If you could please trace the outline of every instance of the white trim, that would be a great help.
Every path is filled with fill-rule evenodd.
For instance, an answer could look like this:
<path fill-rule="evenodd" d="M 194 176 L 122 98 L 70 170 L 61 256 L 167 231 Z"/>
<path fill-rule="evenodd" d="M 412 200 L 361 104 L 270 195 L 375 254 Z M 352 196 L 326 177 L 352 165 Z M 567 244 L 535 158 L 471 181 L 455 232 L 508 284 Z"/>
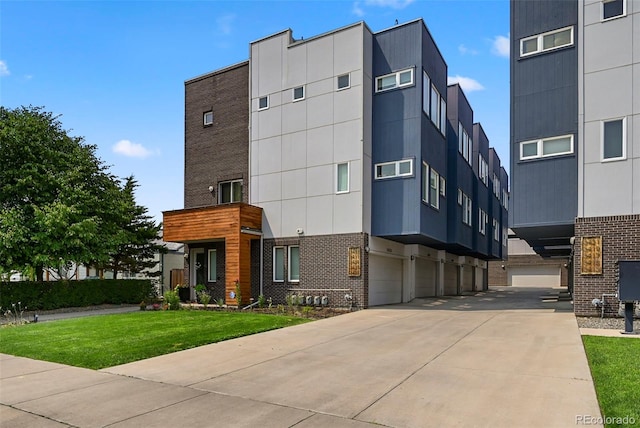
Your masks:
<path fill-rule="evenodd" d="M 627 16 L 627 0 L 621 0 L 623 5 L 623 11 L 621 15 L 611 16 L 613 17 L 608 18 L 604 18 L 604 4 L 611 2 L 616 0 L 603 0 L 599 3 L 601 3 L 600 8 L 600 21 L 602 22 L 606 22 Z"/>
<path fill-rule="evenodd" d="M 235 180 L 231 180 L 220 182 L 218 184 L 218 204 L 227 204 L 237 202 L 242 202 L 243 180 L 241 179 L 237 179 Z M 230 201 L 222 201 L 222 194 L 223 196 L 222 187 L 222 186 L 226 184 L 230 184 Z M 234 201 L 234 188 L 233 183 L 240 183 L 241 192 L 240 197 L 238 201 Z"/>
<path fill-rule="evenodd" d="M 207 268 L 208 272 L 207 279 L 208 282 L 217 282 L 217 250 L 215 249 L 209 249 L 207 253 Z M 216 272 L 213 272 L 213 278 L 212 280 L 211 273 L 211 257 L 212 253 L 214 253 L 216 268 Z"/>
<path fill-rule="evenodd" d="M 348 89 L 352 86 L 350 84 L 351 80 L 350 77 L 350 73 L 344 73 L 346 74 L 338 75 L 336 78 L 336 91 L 340 91 Z M 339 88 L 339 78 L 346 76 L 347 76 L 348 80 L 348 82 L 347 86 L 341 88 L 340 86 Z"/>
<path fill-rule="evenodd" d="M 212 110 L 208 110 L 210 111 L 203 112 L 203 126 L 207 126 L 212 125 L 214 120 L 213 112 Z M 207 117 L 210 116 L 210 121 L 207 121 Z"/>
<path fill-rule="evenodd" d="M 519 143 L 519 160 L 530 160 L 534 159 L 545 158 L 568 155 L 574 153 L 574 137 L 572 133 L 567 135 L 555 136 L 551 137 L 543 138 L 536 140 L 523 141 Z M 565 138 L 570 138 L 570 150 L 568 151 L 549 154 L 543 154 L 544 150 L 544 143 L 562 139 L 567 139 Z M 536 148 L 537 150 L 536 155 L 524 156 L 523 150 L 523 146 L 529 144 L 533 144 L 536 143 Z"/>
<path fill-rule="evenodd" d="M 428 164 L 424 160 L 422 163 L 422 180 L 421 199 L 425 204 L 429 204 L 429 180 L 430 182 L 429 171 L 430 169 Z"/>
<path fill-rule="evenodd" d="M 335 173 L 336 181 L 335 190 L 336 194 L 340 194 L 349 193 L 350 191 L 350 162 L 344 162 L 336 164 Z M 347 177 L 346 190 L 339 190 L 339 168 L 342 164 L 347 166 Z"/>
<path fill-rule="evenodd" d="M 393 178 L 402 177 L 413 176 L 413 159 L 403 159 L 397 161 L 378 163 L 374 165 L 374 174 L 376 180 Z M 378 176 L 378 167 L 382 166 L 391 165 L 395 165 L 395 171 L 394 175 L 384 176 Z M 410 171 L 407 173 L 400 173 L 400 163 L 410 162 Z"/>
<path fill-rule="evenodd" d="M 627 160 L 627 152 L 626 148 L 627 144 L 627 136 L 626 117 L 618 117 L 612 119 L 602 120 L 600 124 L 600 142 L 601 162 L 611 162 L 623 160 Z M 622 156 L 613 158 L 604 158 L 604 127 L 605 123 L 619 121 L 622 120 Z"/>
<path fill-rule="evenodd" d="M 446 197 L 446 180 L 444 176 L 440 175 L 440 187 L 439 192 L 441 197 Z"/>
<path fill-rule="evenodd" d="M 440 174 L 434 169 L 430 167 L 429 180 L 429 202 L 430 206 L 436 209 L 439 209 L 439 203 L 440 189 L 439 191 L 440 183 Z M 432 198 L 431 192 L 433 189 L 435 192 L 435 198 Z M 435 188 L 432 184 L 432 179 L 435 183 Z"/>
<path fill-rule="evenodd" d="M 574 37 L 574 33 L 573 26 L 570 26 L 531 36 L 520 39 L 520 56 L 521 58 L 530 56 L 539 53 L 548 52 L 559 49 L 564 48 L 568 46 L 573 46 L 575 42 Z M 570 30 L 570 42 L 566 44 L 545 49 L 543 48 L 544 38 L 546 36 L 567 31 L 565 30 Z M 525 53 L 523 52 L 524 42 L 536 39 L 536 50 L 531 52 Z"/>
<path fill-rule="evenodd" d="M 273 282 L 282 283 L 284 283 L 285 279 L 285 274 L 284 270 L 285 266 L 285 259 L 284 261 L 285 253 L 285 247 L 283 246 L 275 246 L 273 247 L 272 256 L 272 278 Z M 283 275 L 282 279 L 276 279 L 276 250 L 278 249 L 282 249 L 282 259 L 283 257 L 282 263 Z"/>
<path fill-rule="evenodd" d="M 401 70 L 391 73 L 385 75 L 379 76 L 375 78 L 374 87 L 376 93 L 383 92 L 394 89 L 410 86 L 414 85 L 414 67 Z M 383 79 L 391 76 L 395 76 L 395 85 L 385 88 L 379 88 L 379 82 Z M 405 73 L 409 71 L 411 77 L 409 82 L 405 83 L 400 83 L 400 75 Z"/>
<path fill-rule="evenodd" d="M 431 84 L 431 80 L 427 72 L 423 70 L 423 104 L 422 109 L 425 114 L 430 118 L 430 102 Z"/>
<path fill-rule="evenodd" d="M 292 279 L 291 276 L 292 269 L 291 268 L 291 263 L 292 259 L 291 254 L 291 249 L 293 248 L 297 248 L 298 250 L 298 277 L 300 274 L 300 249 L 299 245 L 292 245 L 288 247 L 287 256 L 287 278 L 288 282 L 296 283 L 300 282 L 300 279 Z"/>
<path fill-rule="evenodd" d="M 301 101 L 305 99 L 306 95 L 305 85 L 300 85 L 302 86 L 294 87 L 292 90 L 292 101 L 294 102 Z M 299 98 L 295 98 L 295 91 L 298 89 L 302 89 L 302 97 Z"/>
<path fill-rule="evenodd" d="M 264 110 L 269 109 L 269 96 L 267 95 L 268 96 L 259 97 L 258 100 L 258 109 L 256 110 L 260 111 Z M 266 99 L 267 100 L 267 104 L 266 107 L 260 107 L 260 102 L 262 99 Z"/>

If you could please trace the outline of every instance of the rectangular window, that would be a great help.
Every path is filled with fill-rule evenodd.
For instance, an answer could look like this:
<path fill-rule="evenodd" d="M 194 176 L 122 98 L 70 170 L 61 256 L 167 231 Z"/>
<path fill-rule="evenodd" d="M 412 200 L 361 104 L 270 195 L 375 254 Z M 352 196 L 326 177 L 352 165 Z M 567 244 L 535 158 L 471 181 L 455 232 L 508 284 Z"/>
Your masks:
<path fill-rule="evenodd" d="M 471 165 L 472 165 L 473 143 L 472 139 L 470 136 L 468 139 L 468 146 L 467 151 L 468 155 L 466 159 L 468 164 Z"/>
<path fill-rule="evenodd" d="M 290 246 L 288 254 L 288 282 L 299 282 L 300 278 L 300 259 L 299 246 Z"/>
<path fill-rule="evenodd" d="M 392 89 L 397 88 L 413 85 L 413 68 L 411 68 L 386 75 L 382 76 L 376 78 L 376 92 L 380 92 Z"/>
<path fill-rule="evenodd" d="M 426 72 L 423 72 L 423 111 L 429 118 L 430 114 L 430 95 L 431 81 L 429 77 Z"/>
<path fill-rule="evenodd" d="M 203 125 L 205 126 L 212 125 L 213 123 L 213 111 L 203 112 Z"/>
<path fill-rule="evenodd" d="M 409 159 L 410 160 L 405 160 L 375 164 L 375 179 L 381 179 L 397 177 L 408 176 L 413 175 L 413 160 Z"/>
<path fill-rule="evenodd" d="M 457 195 L 457 201 L 458 205 L 462 206 L 463 204 L 463 195 L 464 195 L 461 189 L 458 188 Z"/>
<path fill-rule="evenodd" d="M 208 252 L 208 282 L 216 282 L 217 278 L 217 251 L 214 249 L 210 249 Z"/>
<path fill-rule="evenodd" d="M 487 234 L 486 233 L 486 213 L 481 209 L 479 209 L 479 232 L 483 235 Z"/>
<path fill-rule="evenodd" d="M 349 163 L 343 163 L 337 165 L 336 170 L 336 181 L 337 185 L 336 189 L 336 193 L 345 193 L 349 192 Z"/>
<path fill-rule="evenodd" d="M 504 208 L 508 210 L 508 203 L 509 197 L 508 193 L 506 189 L 503 189 L 502 192 L 502 204 Z"/>
<path fill-rule="evenodd" d="M 469 138 L 467 133 L 463 128 L 463 156 L 465 160 L 468 160 L 469 156 L 469 146 L 468 141 L 469 143 Z"/>
<path fill-rule="evenodd" d="M 463 223 L 469 226 L 471 226 L 472 222 L 472 202 L 470 198 L 465 194 L 463 192 Z"/>
<path fill-rule="evenodd" d="M 285 247 L 273 247 L 273 282 L 284 282 L 284 266 L 285 260 L 284 262 Z"/>
<path fill-rule="evenodd" d="M 265 97 L 260 97 L 259 100 L 258 110 L 263 110 L 268 109 L 269 106 L 268 101 L 268 96 L 263 96 Z"/>
<path fill-rule="evenodd" d="M 429 197 L 431 206 L 438 209 L 439 207 L 439 175 L 432 167 L 430 170 L 430 188 Z"/>
<path fill-rule="evenodd" d="M 242 180 L 235 180 L 233 181 L 224 182 L 219 184 L 219 203 L 222 204 L 242 201 Z"/>
<path fill-rule="evenodd" d="M 563 155 L 572 154 L 574 150 L 573 145 L 573 135 L 565 135 L 563 136 L 551 137 L 537 140 L 535 141 L 526 141 L 520 143 L 520 160 L 525 160 Z"/>
<path fill-rule="evenodd" d="M 427 163 L 423 162 L 422 165 L 422 185 L 421 194 L 422 192 L 421 198 L 423 202 L 428 203 L 429 195 L 429 167 Z"/>
<path fill-rule="evenodd" d="M 500 226 L 498 221 L 494 218 L 493 221 L 494 240 L 498 242 L 500 242 Z"/>
<path fill-rule="evenodd" d="M 606 121 L 602 121 L 602 160 L 620 160 L 626 158 L 626 139 L 625 118 Z"/>
<path fill-rule="evenodd" d="M 463 154 L 464 148 L 464 139 L 463 134 L 464 136 L 464 130 L 462 125 L 460 121 L 458 124 L 458 149 L 460 154 Z"/>
<path fill-rule="evenodd" d="M 345 74 L 337 77 L 337 90 L 346 89 L 350 87 L 350 76 L 349 74 Z"/>
<path fill-rule="evenodd" d="M 537 35 L 521 39 L 520 42 L 520 56 L 523 57 L 534 54 L 558 49 L 566 46 L 570 46 L 574 44 L 573 35 L 573 27 L 571 26 L 551 31 Z"/>
<path fill-rule="evenodd" d="M 443 135 L 446 135 L 446 121 L 447 123 L 446 103 L 445 101 L 442 97 L 440 100 L 440 130 Z"/>
<path fill-rule="evenodd" d="M 304 94 L 304 86 L 299 86 L 301 87 L 294 88 L 293 91 L 293 101 L 298 101 L 304 99 L 305 95 Z"/>
<path fill-rule="evenodd" d="M 433 84 L 431 87 L 431 119 L 434 125 L 437 127 L 439 126 L 440 118 L 440 114 L 439 110 L 440 104 L 440 94 Z"/>
<path fill-rule="evenodd" d="M 487 184 L 488 166 L 482 155 L 483 154 L 478 154 L 478 172 L 479 178 L 485 185 L 486 186 Z"/>
<path fill-rule="evenodd" d="M 626 0 L 602 0 L 602 20 L 607 20 L 627 15 L 626 14 Z"/>
<path fill-rule="evenodd" d="M 440 194 L 442 197 L 446 197 L 446 182 L 444 177 L 442 176 L 440 176 Z"/>
<path fill-rule="evenodd" d="M 502 245 L 506 247 L 508 243 L 508 232 L 507 228 L 502 228 Z"/>

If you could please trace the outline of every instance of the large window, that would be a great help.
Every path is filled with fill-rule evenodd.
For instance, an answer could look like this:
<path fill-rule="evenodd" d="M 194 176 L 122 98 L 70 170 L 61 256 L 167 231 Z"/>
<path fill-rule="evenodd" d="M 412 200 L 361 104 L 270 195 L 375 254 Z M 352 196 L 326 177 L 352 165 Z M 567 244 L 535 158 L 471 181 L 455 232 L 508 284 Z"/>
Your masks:
<path fill-rule="evenodd" d="M 349 163 L 342 163 L 337 165 L 336 170 L 336 182 L 337 184 L 336 189 L 336 193 L 345 193 L 349 192 Z"/>
<path fill-rule="evenodd" d="M 285 252 L 285 247 L 278 246 L 273 248 L 273 282 L 284 282 L 285 276 L 284 272 L 285 262 L 284 258 Z"/>
<path fill-rule="evenodd" d="M 462 155 L 469 165 L 472 165 L 472 156 L 473 150 L 472 146 L 473 142 L 472 139 L 464 128 L 460 121 L 458 124 L 458 149 L 460 154 Z"/>
<path fill-rule="evenodd" d="M 440 105 L 439 101 L 440 97 L 439 93 L 432 83 L 431 90 L 431 101 L 430 99 L 431 105 L 431 119 L 434 125 L 437 127 L 439 126 L 440 118 L 440 113 L 439 109 Z"/>
<path fill-rule="evenodd" d="M 432 167 L 430 171 L 429 202 L 431 206 L 437 209 L 439 208 L 439 191 L 440 177 L 438 173 Z"/>
<path fill-rule="evenodd" d="M 381 163 L 375 165 L 375 179 L 383 179 L 396 177 L 409 176 L 413 175 L 413 159 L 406 159 L 408 160 L 403 160 L 391 162 Z"/>
<path fill-rule="evenodd" d="M 473 225 L 472 224 L 472 200 L 467 195 L 463 193 L 463 223 L 469 226 Z"/>
<path fill-rule="evenodd" d="M 290 246 L 288 250 L 288 282 L 299 282 L 300 278 L 300 259 L 299 246 Z"/>
<path fill-rule="evenodd" d="M 479 209 L 479 232 L 483 235 L 487 234 L 486 233 L 486 225 L 488 221 L 488 217 L 485 211 L 481 209 Z"/>
<path fill-rule="evenodd" d="M 612 19 L 626 15 L 626 0 L 602 0 L 602 20 Z"/>
<path fill-rule="evenodd" d="M 208 282 L 217 282 L 217 251 L 214 249 L 210 249 L 208 252 Z"/>
<path fill-rule="evenodd" d="M 429 77 L 426 72 L 423 72 L 423 112 L 428 116 L 430 116 L 430 99 L 431 81 Z"/>
<path fill-rule="evenodd" d="M 376 92 L 380 92 L 397 88 L 413 85 L 414 81 L 414 77 L 413 75 L 414 71 L 412 67 L 411 69 L 402 70 L 397 72 L 382 76 L 376 78 Z"/>
<path fill-rule="evenodd" d="M 488 180 L 488 165 L 481 153 L 478 155 L 479 161 L 478 171 L 480 180 L 484 183 L 485 186 L 487 186 Z"/>
<path fill-rule="evenodd" d="M 219 184 L 219 202 L 220 204 L 236 202 L 242 202 L 242 180 L 235 180 L 233 181 L 224 182 Z"/>
<path fill-rule="evenodd" d="M 446 130 L 447 114 L 446 103 L 443 97 L 440 100 L 440 132 L 444 135 L 446 135 Z"/>
<path fill-rule="evenodd" d="M 540 158 L 563 155 L 572 154 L 574 150 L 573 145 L 573 135 L 566 135 L 562 136 L 553 137 L 531 141 L 520 142 L 520 160 L 526 160 Z"/>
<path fill-rule="evenodd" d="M 520 56 L 523 57 L 534 54 L 553 50 L 572 45 L 574 44 L 573 35 L 573 27 L 567 27 L 561 29 L 555 30 L 537 35 L 521 39 L 520 42 Z"/>
<path fill-rule="evenodd" d="M 498 242 L 500 242 L 500 224 L 497 219 L 494 218 L 493 221 L 493 232 L 494 240 Z"/>
<path fill-rule="evenodd" d="M 602 122 L 602 159 L 605 161 L 626 159 L 626 133 L 625 124 L 626 120 L 621 118 Z"/>
<path fill-rule="evenodd" d="M 423 202 L 428 203 L 429 199 L 429 165 L 423 161 L 422 166 L 422 187 L 421 198 Z"/>

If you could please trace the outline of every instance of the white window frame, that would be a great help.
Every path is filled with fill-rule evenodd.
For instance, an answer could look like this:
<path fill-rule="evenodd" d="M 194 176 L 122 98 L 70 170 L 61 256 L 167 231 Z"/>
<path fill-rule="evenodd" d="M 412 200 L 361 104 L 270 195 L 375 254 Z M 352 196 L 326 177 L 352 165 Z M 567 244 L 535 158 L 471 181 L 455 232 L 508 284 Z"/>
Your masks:
<path fill-rule="evenodd" d="M 463 206 L 464 193 L 463 192 L 459 187 L 457 190 L 457 202 L 459 206 Z"/>
<path fill-rule="evenodd" d="M 468 139 L 467 144 L 468 142 L 468 156 L 466 159 L 468 164 L 471 166 L 473 161 L 473 141 L 471 136 L 469 136 Z"/>
<path fill-rule="evenodd" d="M 350 82 L 350 73 L 346 73 L 336 77 L 336 90 L 339 91 L 348 89 L 351 87 Z M 341 87 L 339 85 L 340 78 L 346 76 L 348 80 L 347 86 Z"/>
<path fill-rule="evenodd" d="M 217 282 L 217 250 L 215 249 L 209 249 L 207 255 L 207 259 L 208 279 L 207 277 L 208 282 Z M 212 278 L 212 273 L 210 268 L 211 266 L 211 259 L 212 255 L 213 255 L 215 262 L 216 269 L 213 273 L 213 277 Z"/>
<path fill-rule="evenodd" d="M 375 92 L 378 93 L 414 85 L 414 68 L 412 67 L 384 75 L 376 77 L 375 82 Z M 395 76 L 395 85 L 391 87 L 379 89 L 379 82 L 383 79 L 391 76 Z M 400 75 L 405 73 L 410 71 L 411 80 L 407 83 L 400 83 Z"/>
<path fill-rule="evenodd" d="M 469 198 L 463 191 L 463 213 L 462 220 L 463 224 L 464 224 L 471 227 L 472 225 L 472 203 L 471 198 Z"/>
<path fill-rule="evenodd" d="M 502 245 L 506 247 L 508 244 L 508 233 L 507 228 L 502 227 Z"/>
<path fill-rule="evenodd" d="M 225 181 L 218 183 L 218 198 L 219 204 L 226 204 L 238 202 L 242 202 L 242 195 L 243 179 L 238 179 L 236 180 L 231 180 Z M 222 200 L 223 191 L 222 193 L 222 186 L 226 184 L 230 184 L 230 201 L 224 203 Z M 240 183 L 241 191 L 240 199 L 238 201 L 234 201 L 234 183 Z"/>
<path fill-rule="evenodd" d="M 441 97 L 439 92 L 432 82 L 431 89 L 431 107 L 434 107 L 434 108 L 431 108 L 431 120 L 435 127 L 439 129 L 440 123 L 440 97 Z M 436 104 L 433 106 L 434 98 Z M 435 107 L 435 112 L 433 111 Z"/>
<path fill-rule="evenodd" d="M 500 242 L 500 225 L 497 219 L 493 218 L 494 239 L 494 241 Z"/>
<path fill-rule="evenodd" d="M 272 261 L 273 266 L 272 268 L 273 274 L 272 279 L 273 277 L 273 282 L 283 283 L 285 280 L 286 275 L 284 270 L 286 265 L 285 256 L 285 246 L 274 246 L 272 256 L 273 254 Z M 282 279 L 278 279 L 276 276 L 276 251 L 278 250 L 282 250 L 282 254 L 283 258 L 282 263 Z"/>
<path fill-rule="evenodd" d="M 479 233 L 483 235 L 486 235 L 486 230 L 487 216 L 485 212 L 480 208 L 479 209 Z"/>
<path fill-rule="evenodd" d="M 430 206 L 436 209 L 439 209 L 439 196 L 440 192 L 439 188 L 440 184 L 440 176 L 438 172 L 432 168 L 430 168 L 429 179 L 429 202 Z M 435 198 L 431 198 L 431 192 L 434 191 Z M 433 185 L 435 182 L 435 186 Z"/>
<path fill-rule="evenodd" d="M 480 181 L 482 181 L 485 186 L 487 186 L 488 176 L 488 165 L 484 159 L 484 158 L 480 152 L 478 155 L 478 173 Z"/>
<path fill-rule="evenodd" d="M 569 134 L 567 135 L 555 136 L 551 137 L 543 138 L 536 140 L 523 141 L 519 143 L 519 155 L 520 160 L 528 160 L 561 156 L 570 155 L 574 153 L 574 134 Z M 568 151 L 544 155 L 544 143 L 566 138 L 570 138 L 570 150 Z M 524 152 L 523 147 L 527 144 L 534 144 L 535 142 L 537 149 L 536 155 L 524 156 Z"/>
<path fill-rule="evenodd" d="M 293 102 L 301 101 L 305 99 L 306 95 L 305 85 L 301 85 L 303 86 L 298 86 L 293 88 L 292 91 L 292 98 Z M 298 98 L 295 97 L 295 93 L 297 89 L 302 89 L 302 97 Z"/>
<path fill-rule="evenodd" d="M 300 282 L 300 249 L 299 245 L 292 245 L 288 247 L 287 256 L 287 278 L 288 282 L 295 283 L 296 283 Z M 298 278 L 296 279 L 292 278 L 291 273 L 292 272 L 291 265 L 292 259 L 291 252 L 292 248 L 297 248 L 298 250 Z"/>
<path fill-rule="evenodd" d="M 213 112 L 212 110 L 208 110 L 210 111 L 203 112 L 203 126 L 209 126 L 213 124 L 214 118 Z M 210 117 L 210 119 L 208 122 L 207 118 Z"/>
<path fill-rule="evenodd" d="M 421 199 L 425 204 L 429 204 L 429 178 L 430 180 L 429 171 L 430 169 L 428 164 L 423 161 L 422 164 L 422 180 Z"/>
<path fill-rule="evenodd" d="M 602 120 L 600 126 L 600 136 L 601 162 L 611 162 L 623 160 L 626 160 L 627 156 L 627 152 L 626 148 L 627 144 L 627 134 L 626 117 L 620 117 L 611 119 Z M 613 158 L 604 158 L 604 141 L 604 133 L 605 123 L 619 121 L 622 120 L 622 156 Z"/>
<path fill-rule="evenodd" d="M 430 104 L 431 84 L 431 80 L 428 74 L 423 69 L 423 104 L 422 108 L 424 113 L 430 118 Z"/>
<path fill-rule="evenodd" d="M 569 46 L 573 46 L 575 44 L 574 31 L 574 26 L 568 26 L 536 35 L 520 39 L 520 56 L 521 58 L 545 52 L 549 52 L 555 50 L 565 48 Z M 551 48 L 543 49 L 543 43 L 544 37 L 553 34 L 562 32 L 570 29 L 570 43 L 560 46 L 555 46 Z M 537 39 L 537 49 L 534 51 L 526 53 L 523 52 L 524 43 L 527 41 Z"/>
<path fill-rule="evenodd" d="M 268 96 L 258 97 L 258 111 L 260 111 L 265 110 L 269 108 L 269 98 Z M 262 99 L 266 99 L 266 106 L 264 107 L 260 107 L 260 103 Z"/>
<path fill-rule="evenodd" d="M 445 197 L 446 197 L 446 181 L 445 177 L 441 175 L 440 178 L 440 196 Z"/>
<path fill-rule="evenodd" d="M 502 204 L 504 208 L 508 210 L 508 193 L 506 189 L 502 189 Z"/>
<path fill-rule="evenodd" d="M 446 114 L 447 110 L 446 101 L 441 96 L 440 101 L 440 107 L 439 111 L 440 115 L 440 131 L 444 137 L 445 135 L 446 137 L 446 128 L 447 118 Z"/>
<path fill-rule="evenodd" d="M 349 193 L 350 191 L 350 163 L 348 162 L 342 162 L 344 163 L 340 163 L 336 164 L 335 174 L 336 180 L 336 194 L 340 194 Z M 341 165 L 346 165 L 347 171 L 347 175 L 346 190 L 340 190 L 339 185 L 339 178 L 340 180 L 339 170 Z"/>
<path fill-rule="evenodd" d="M 413 176 L 413 159 L 403 159 L 397 161 L 378 163 L 374 165 L 374 169 L 375 179 L 378 180 L 393 178 Z M 392 165 L 390 164 L 395 164 L 395 174 L 388 176 L 378 176 L 378 166 Z M 409 173 L 400 173 L 400 164 L 408 162 L 410 165 L 410 169 Z"/>
<path fill-rule="evenodd" d="M 458 150 L 461 155 L 463 154 L 464 150 L 464 140 L 463 136 L 464 130 L 462 123 L 459 121 L 458 126 Z"/>
<path fill-rule="evenodd" d="M 627 16 L 627 0 L 621 0 L 623 5 L 623 11 L 621 15 L 618 15 L 607 18 L 604 17 L 604 7 L 605 3 L 609 3 L 615 0 L 603 0 L 601 1 L 600 10 L 601 10 L 600 15 L 601 22 L 605 22 Z"/>

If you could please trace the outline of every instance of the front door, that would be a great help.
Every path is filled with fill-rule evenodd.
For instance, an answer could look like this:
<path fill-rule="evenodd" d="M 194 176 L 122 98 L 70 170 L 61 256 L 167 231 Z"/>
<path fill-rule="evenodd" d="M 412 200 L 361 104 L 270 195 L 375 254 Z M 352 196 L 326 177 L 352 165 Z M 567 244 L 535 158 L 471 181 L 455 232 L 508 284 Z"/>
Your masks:
<path fill-rule="evenodd" d="M 197 284 L 206 284 L 205 271 L 205 253 L 203 248 L 196 248 L 191 250 L 190 259 L 190 283 L 192 290 Z"/>

